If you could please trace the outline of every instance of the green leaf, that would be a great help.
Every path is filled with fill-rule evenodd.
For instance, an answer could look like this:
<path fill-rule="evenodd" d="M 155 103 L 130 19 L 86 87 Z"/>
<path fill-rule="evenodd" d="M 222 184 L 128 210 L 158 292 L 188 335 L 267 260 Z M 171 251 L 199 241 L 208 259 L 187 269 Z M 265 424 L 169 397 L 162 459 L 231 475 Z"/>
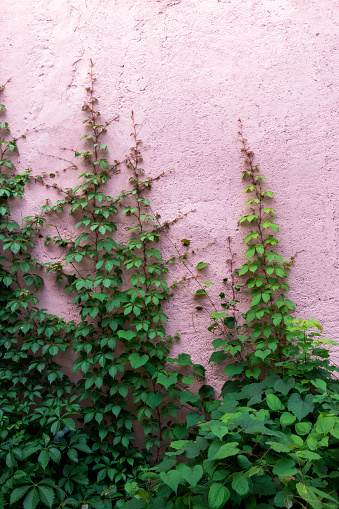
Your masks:
<path fill-rule="evenodd" d="M 130 362 L 133 369 L 136 369 L 144 365 L 148 362 L 149 358 L 149 356 L 145 354 L 141 356 L 140 355 L 136 353 L 132 353 L 128 358 Z"/>
<path fill-rule="evenodd" d="M 199 376 L 204 377 L 205 375 L 205 368 L 200 364 L 194 364 L 193 367 L 193 372 Z"/>
<path fill-rule="evenodd" d="M 207 295 L 207 294 L 206 290 L 202 289 L 198 289 L 195 293 L 194 296 L 198 296 L 196 297 L 200 296 Z"/>
<path fill-rule="evenodd" d="M 163 400 L 163 394 L 160 392 L 155 392 L 157 393 L 151 392 L 148 395 L 147 400 L 146 402 L 148 406 L 150 406 L 153 410 L 160 405 Z"/>
<path fill-rule="evenodd" d="M 238 442 L 230 442 L 221 446 L 217 452 L 212 456 L 214 457 L 210 457 L 207 459 L 213 459 L 213 460 L 226 458 L 227 457 L 233 456 L 239 453 L 240 451 L 238 447 Z"/>
<path fill-rule="evenodd" d="M 199 262 L 196 267 L 199 271 L 200 270 L 208 266 L 210 264 L 203 262 Z"/>
<path fill-rule="evenodd" d="M 239 375 L 243 372 L 244 368 L 244 365 L 240 364 L 228 364 L 223 370 L 223 372 L 227 374 L 227 376 L 231 378 L 232 377 L 238 375 Z"/>
<path fill-rule="evenodd" d="M 188 429 L 186 425 L 182 425 L 176 424 L 174 427 L 173 431 L 175 436 L 179 439 L 181 439 L 187 435 L 188 433 Z"/>
<path fill-rule="evenodd" d="M 182 468 L 181 473 L 182 477 L 193 487 L 196 486 L 203 475 L 203 469 L 201 465 L 196 465 L 192 468 L 186 465 Z"/>
<path fill-rule="evenodd" d="M 216 363 L 224 361 L 227 357 L 227 355 L 225 352 L 221 351 L 216 351 L 218 352 L 213 352 L 209 360 L 209 362 L 216 362 Z"/>
<path fill-rule="evenodd" d="M 309 503 L 312 508 L 317 509 L 321 509 L 325 506 L 326 507 L 332 507 L 328 504 L 324 504 L 320 499 L 324 497 L 319 498 L 316 493 L 315 489 L 305 485 L 301 483 L 297 483 L 296 486 L 299 496 Z M 325 498 L 327 494 L 324 493 Z"/>
<path fill-rule="evenodd" d="M 128 341 L 130 341 L 136 337 L 136 333 L 134 331 L 130 330 L 124 331 L 126 330 L 119 330 L 117 333 L 118 337 L 121 338 L 125 339 Z"/>
<path fill-rule="evenodd" d="M 220 440 L 228 433 L 228 429 L 225 424 L 221 423 L 209 425 L 211 432 L 219 438 Z"/>
<path fill-rule="evenodd" d="M 173 448 L 177 450 L 180 450 L 184 448 L 184 446 L 190 442 L 189 440 L 177 440 L 179 441 L 175 441 L 171 442 L 170 446 Z"/>
<path fill-rule="evenodd" d="M 309 393 L 303 401 L 299 394 L 295 393 L 290 396 L 288 403 L 288 408 L 297 418 L 300 421 L 310 413 L 314 410 L 313 396 Z"/>
<path fill-rule="evenodd" d="M 165 374 L 161 373 L 162 374 L 159 374 L 157 379 L 157 383 L 162 385 L 164 386 L 167 391 L 169 387 L 177 382 L 177 375 L 173 375 L 167 376 Z"/>
<path fill-rule="evenodd" d="M 51 447 L 49 450 L 50 455 L 50 459 L 57 463 L 59 463 L 59 462 L 61 458 L 61 454 L 59 450 L 60 449 L 54 448 L 56 447 Z"/>
<path fill-rule="evenodd" d="M 281 507 L 287 509 L 291 509 L 293 505 L 293 493 L 289 491 L 285 490 L 277 493 L 274 499 L 274 502 L 276 507 Z"/>
<path fill-rule="evenodd" d="M 298 456 L 302 458 L 305 458 L 311 460 L 317 460 L 322 459 L 320 455 L 312 451 L 304 450 L 300 451 L 298 451 Z"/>
<path fill-rule="evenodd" d="M 162 481 L 170 487 L 173 491 L 177 492 L 178 486 L 181 480 L 181 475 L 178 471 L 174 470 L 170 470 L 168 473 L 162 472 L 160 472 L 160 477 Z"/>
<path fill-rule="evenodd" d="M 47 466 L 50 459 L 50 455 L 48 450 L 47 449 L 43 449 L 40 453 L 38 459 L 38 461 L 44 470 L 45 470 Z"/>
<path fill-rule="evenodd" d="M 273 469 L 273 473 L 279 477 L 289 476 L 293 476 L 297 474 L 298 470 L 294 467 L 295 463 L 292 459 L 282 459 L 278 460 Z"/>
<path fill-rule="evenodd" d="M 213 318 L 215 318 L 217 320 L 223 318 L 225 318 L 227 316 L 227 312 L 212 312 L 210 316 Z M 222 343 L 220 346 L 224 346 Z M 216 349 L 219 346 L 215 346 Z M 224 340 L 220 340 L 218 341 L 222 341 Z M 219 340 L 214 340 L 217 341 Z"/>
<path fill-rule="evenodd" d="M 279 453 L 287 453 L 291 452 L 289 448 L 285 445 L 281 443 L 269 441 L 267 442 L 266 442 L 270 447 L 270 448 Z"/>
<path fill-rule="evenodd" d="M 252 300 L 252 305 L 254 306 L 260 303 L 261 299 L 261 293 L 260 293 L 256 295 L 255 295 Z"/>
<path fill-rule="evenodd" d="M 321 415 L 320 415 L 317 420 L 316 425 L 316 432 L 318 433 L 322 433 L 325 435 L 331 431 L 335 426 L 336 422 L 336 419 L 332 417 L 325 417 Z"/>
<path fill-rule="evenodd" d="M 281 401 L 280 401 L 278 397 L 273 394 L 268 394 L 266 398 L 267 403 L 270 409 L 274 411 L 281 411 L 285 408 Z"/>
<path fill-rule="evenodd" d="M 232 487 L 240 496 L 244 496 L 248 494 L 250 489 L 249 479 L 247 477 L 246 478 L 242 472 L 238 472 L 234 474 L 232 483 Z"/>
<path fill-rule="evenodd" d="M 223 484 L 219 483 L 215 483 L 213 484 L 212 484 L 209 490 L 208 498 L 209 508 L 212 509 L 219 509 L 223 508 L 230 497 L 230 493 L 229 491 Z"/>
<path fill-rule="evenodd" d="M 281 379 L 276 381 L 274 385 L 274 390 L 283 394 L 283 395 L 287 395 L 290 390 L 295 386 L 295 380 L 294 378 L 290 378 L 287 382 L 285 382 Z"/>
<path fill-rule="evenodd" d="M 200 422 L 204 420 L 204 416 L 198 416 L 200 415 L 196 412 L 192 412 L 188 414 L 186 418 L 188 427 L 194 426 Z"/>
<path fill-rule="evenodd" d="M 30 489 L 31 485 L 21 486 L 17 488 L 16 488 L 11 492 L 10 499 L 10 503 L 11 505 L 18 501 L 19 499 L 23 497 L 26 492 Z"/>
<path fill-rule="evenodd" d="M 298 435 L 303 435 L 301 436 L 308 434 L 312 428 L 312 424 L 309 422 L 300 422 L 302 423 L 297 423 L 295 426 L 295 430 Z"/>
<path fill-rule="evenodd" d="M 51 508 L 53 504 L 54 498 L 54 492 L 52 488 L 45 485 L 40 484 L 38 487 L 41 501 L 46 505 Z"/>
<path fill-rule="evenodd" d="M 38 489 L 34 488 L 27 494 L 27 495 L 24 500 L 23 505 L 24 509 L 35 509 L 38 504 L 40 499 Z"/>
<path fill-rule="evenodd" d="M 76 427 L 73 419 L 71 418 L 64 418 L 63 416 L 62 420 L 63 424 L 68 428 L 72 431 L 76 431 Z"/>
<path fill-rule="evenodd" d="M 182 378 L 182 382 L 187 385 L 191 385 L 194 381 L 194 375 L 189 375 L 188 377 L 184 377 Z"/>
<path fill-rule="evenodd" d="M 261 373 L 261 369 L 258 367 L 257 367 L 252 370 L 246 370 L 245 375 L 246 373 L 246 377 L 250 378 L 252 377 L 256 379 L 258 379 L 258 378 Z"/>
<path fill-rule="evenodd" d="M 288 426 L 294 423 L 296 419 L 296 417 L 290 413 L 286 412 L 285 412 L 281 415 L 280 420 L 280 422 L 283 428 L 284 427 Z"/>

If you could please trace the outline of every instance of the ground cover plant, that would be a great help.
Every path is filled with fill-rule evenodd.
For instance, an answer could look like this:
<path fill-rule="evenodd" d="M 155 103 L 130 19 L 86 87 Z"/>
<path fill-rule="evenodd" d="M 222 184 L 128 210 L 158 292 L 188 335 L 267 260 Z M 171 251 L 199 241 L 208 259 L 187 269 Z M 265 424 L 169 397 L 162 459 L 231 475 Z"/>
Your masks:
<path fill-rule="evenodd" d="M 318 321 L 293 318 L 294 305 L 286 296 L 288 271 L 293 260 L 285 262 L 277 251 L 275 211 L 270 204 L 275 195 L 263 187 L 264 178 L 243 135 L 241 123 L 239 132 L 245 161 L 243 174 L 250 212 L 239 220 L 247 229 L 245 254 L 248 260 L 236 271 L 230 243 L 232 275 L 207 325 L 214 337 L 211 361 L 218 363 L 230 379 L 224 384 L 220 398 L 214 399 L 214 388 L 203 383 L 204 369 L 183 352 L 176 359 L 169 357 L 173 338 L 166 335 L 163 302 L 172 296 L 165 279 L 169 267 L 157 246 L 168 225 L 160 226 L 151 212 L 149 191 L 153 182 L 146 178 L 141 167 L 143 149 L 132 112 L 132 148 L 124 161 L 110 160 L 103 136 L 115 119 L 102 122 L 94 93 L 95 79 L 91 63 L 84 113 L 83 149 L 74 154 L 82 169 L 76 187 L 64 189 L 56 180 L 56 172 L 33 176 L 29 170 L 17 174 L 14 163 L 19 138 L 13 140 L 5 116 L 5 106 L 1 105 L 0 186 L 1 293 L 0 336 L 0 508 L 125 508 L 247 508 L 293 507 L 338 508 L 338 450 L 339 424 L 338 411 L 339 389 L 325 344 L 332 342 L 323 338 Z M 79 314 L 79 319 L 69 322 L 40 308 L 38 296 L 46 272 L 55 276 L 56 283 L 73 296 L 73 303 Z M 28 182 L 58 190 L 62 199 L 46 202 L 38 215 L 26 217 L 21 224 L 12 218 L 11 208 L 23 195 Z M 59 263 L 41 263 L 36 256 L 35 245 L 40 242 L 59 248 L 63 254 Z M 57 354 L 74 351 L 73 371 L 79 375 L 77 384 L 66 375 Z M 128 188 L 111 193 L 117 171 L 129 171 Z M 75 231 L 67 238 L 60 233 L 60 217 L 76 219 Z M 246 312 L 238 312 L 239 296 L 250 294 L 252 303 Z M 196 292 L 202 300 L 208 293 L 209 282 L 204 282 Z M 201 387 L 195 395 L 188 387 L 196 380 Z M 185 406 L 185 423 L 177 417 Z"/>

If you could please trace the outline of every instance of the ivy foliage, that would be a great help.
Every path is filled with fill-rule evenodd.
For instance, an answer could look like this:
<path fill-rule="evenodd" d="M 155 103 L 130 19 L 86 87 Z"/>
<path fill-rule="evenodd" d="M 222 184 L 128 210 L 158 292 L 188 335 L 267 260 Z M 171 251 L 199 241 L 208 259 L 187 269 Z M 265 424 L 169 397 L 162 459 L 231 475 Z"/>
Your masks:
<path fill-rule="evenodd" d="M 294 256 L 286 262 L 279 253 L 276 233 L 280 230 L 274 218 L 277 214 L 271 203 L 275 193 L 264 188 L 265 176 L 261 173 L 258 165 L 254 164 L 254 155 L 248 146 L 243 134 L 241 121 L 239 133 L 244 159 L 244 167 L 242 177 L 246 183 L 245 194 L 251 196 L 245 205 L 251 210 L 239 219 L 239 224 L 246 227 L 245 246 L 246 262 L 238 269 L 234 269 L 234 255 L 229 241 L 231 272 L 231 281 L 229 286 L 232 294 L 230 300 L 224 293 L 220 293 L 222 311 L 211 312 L 211 324 L 208 329 L 218 337 L 212 342 L 215 350 L 209 362 L 227 363 L 223 370 L 230 378 L 242 376 L 251 379 L 261 379 L 268 373 L 290 377 L 295 376 L 308 379 L 327 378 L 329 373 L 339 370 L 330 363 L 327 345 L 336 345 L 334 341 L 326 339 L 321 333 L 322 329 L 316 320 L 295 320 L 291 314 L 296 308 L 295 304 L 285 296 L 290 288 L 286 280 L 289 276 L 289 271 L 294 261 Z M 243 314 L 239 310 L 239 298 L 242 288 L 251 299 L 250 307 Z M 309 334 L 304 332 L 313 328 L 317 329 Z M 295 365 L 299 368 L 295 374 Z"/>
<path fill-rule="evenodd" d="M 1 300 L 0 323 L 0 507 L 34 509 L 38 507 L 73 507 L 84 501 L 94 507 L 111 507 L 111 490 L 139 476 L 141 466 L 147 466 L 152 454 L 159 458 L 167 440 L 187 436 L 190 424 L 177 423 L 182 403 L 189 409 L 203 413 L 206 396 L 194 396 L 187 388 L 197 376 L 200 381 L 204 373 L 203 366 L 193 364 L 188 353 L 170 359 L 170 347 L 174 339 L 165 334 L 166 317 L 161 307 L 170 295 L 165 278 L 168 270 L 157 244 L 162 231 L 151 216 L 147 192 L 151 185 L 140 166 L 142 149 L 133 115 L 133 147 L 123 163 L 108 161 L 108 147 L 102 142 L 107 129 L 114 120 L 101 122 L 94 91 L 95 77 L 91 66 L 87 100 L 82 108 L 87 116 L 83 123 L 87 133 L 82 138 L 86 150 L 74 154 L 84 169 L 75 188 L 65 188 L 47 182 L 57 174 L 32 176 L 30 172 L 16 173 L 13 161 L 18 139 L 12 139 L 7 121 L 1 124 L 0 238 L 3 252 L 0 269 Z M 55 276 L 57 284 L 73 297 L 74 313 L 79 313 L 76 320 L 69 322 L 40 308 L 37 293 L 43 283 L 43 270 Z M 23 225 L 11 218 L 12 199 L 23 197 L 25 185 L 32 180 L 47 187 L 54 187 L 63 197 L 54 203 L 47 199 L 38 215 L 24 218 Z M 35 245 L 42 242 L 62 250 L 61 261 L 41 264 L 33 255 Z M 124 163 L 129 173 L 129 188 L 113 195 L 107 194 L 107 182 L 114 189 L 114 177 Z M 64 237 L 57 223 L 68 214 L 75 220 L 74 234 Z M 59 359 L 66 352 L 73 361 L 73 378 L 69 376 Z M 141 448 L 136 448 L 136 433 L 143 435 Z M 185 377 L 181 372 L 181 366 L 188 366 L 192 374 Z M 121 221 L 121 211 L 128 223 Z"/>
<path fill-rule="evenodd" d="M 247 182 L 245 193 L 252 196 L 246 203 L 252 209 L 238 221 L 249 229 L 245 238 L 245 262 L 239 270 L 234 268 L 235 258 L 229 238 L 231 280 L 224 279 L 228 295 L 223 291 L 220 295 L 222 309 L 211 312 L 211 322 L 208 328 L 216 337 L 213 341 L 214 351 L 209 362 L 221 363 L 229 380 L 223 385 L 220 398 L 209 403 L 207 420 L 197 423 L 194 438 L 174 441 L 161 463 L 146 471 L 143 477 L 145 484 L 141 498 L 140 485 L 126 486 L 115 506 L 120 509 L 137 508 L 164 509 L 222 509 L 231 507 L 245 509 L 297 508 L 332 509 L 339 507 L 338 481 L 339 461 L 339 380 L 332 375 L 339 369 L 330 363 L 326 344 L 337 344 L 321 335 L 322 328 L 316 320 L 295 319 L 291 314 L 296 305 L 286 297 L 288 271 L 293 260 L 286 262 L 277 251 L 278 240 L 275 236 L 279 226 L 271 219 L 277 212 L 268 204 L 275 195 L 263 188 L 264 178 L 254 160 L 254 155 L 247 146 L 240 123 L 239 133 L 245 158 L 245 168 L 241 175 Z M 248 302 L 248 295 L 252 301 L 247 311 L 242 312 L 238 309 Z M 211 282 L 204 282 L 206 295 Z M 240 299 L 244 295 L 244 304 Z"/>

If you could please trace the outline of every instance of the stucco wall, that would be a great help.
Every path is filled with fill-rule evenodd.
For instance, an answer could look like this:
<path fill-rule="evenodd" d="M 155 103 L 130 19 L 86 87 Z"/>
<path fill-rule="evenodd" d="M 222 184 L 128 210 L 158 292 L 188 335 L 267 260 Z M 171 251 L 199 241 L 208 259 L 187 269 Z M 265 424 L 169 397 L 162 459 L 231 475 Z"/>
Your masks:
<path fill-rule="evenodd" d="M 130 113 L 133 108 L 140 127 L 140 136 L 149 147 L 145 154 L 144 169 L 153 177 L 164 171 L 173 170 L 155 185 L 151 196 L 153 208 L 165 220 L 172 220 L 180 214 L 195 210 L 171 228 L 170 237 L 182 251 L 181 238 L 190 238 L 193 250 L 201 249 L 189 259 L 194 267 L 201 260 L 211 262 L 202 279 L 214 281 L 214 295 L 222 291 L 221 279 L 228 275 L 226 239 L 230 235 L 240 264 L 242 257 L 241 231 L 236 220 L 242 215 L 245 199 L 242 193 L 240 148 L 237 138 L 237 119 L 241 116 L 247 137 L 267 178 L 268 188 L 274 190 L 279 218 L 281 248 L 286 258 L 299 251 L 291 277 L 291 297 L 297 304 L 297 316 L 320 318 L 328 338 L 339 340 L 338 236 L 339 220 L 337 173 L 339 146 L 338 114 L 339 60 L 338 50 L 339 6 L 337 0 L 51 0 L 8 0 L 1 5 L 1 83 L 11 77 L 4 99 L 8 109 L 7 118 L 15 134 L 39 124 L 45 124 L 20 144 L 19 168 L 32 167 L 33 172 L 61 170 L 72 162 L 72 151 L 62 151 L 59 147 L 76 148 L 82 146 L 78 140 L 83 133 L 81 107 L 88 82 L 89 58 L 93 59 L 98 79 L 96 92 L 102 113 L 107 119 L 118 112 L 121 121 L 113 125 L 106 139 L 114 158 L 121 159 L 129 148 Z M 196 362 L 206 363 L 211 352 L 210 337 L 206 331 L 208 315 L 197 312 L 190 294 L 181 289 L 167 307 L 169 332 L 180 331 L 182 339 L 179 349 L 190 352 Z M 51 312 L 61 311 L 68 319 L 74 315 L 61 293 L 47 285 L 41 296 Z M 37 211 L 45 196 L 41 187 L 31 186 L 17 213 L 23 217 Z M 186 275 L 182 265 L 169 276 L 174 280 Z M 62 174 L 63 183 L 76 181 L 73 171 Z M 44 261 L 58 255 L 44 248 L 40 254 Z M 162 246 L 167 256 L 174 250 L 166 238 Z M 209 381 L 218 376 L 214 368 L 209 368 Z M 339 349 L 333 349 L 333 359 L 339 361 Z"/>

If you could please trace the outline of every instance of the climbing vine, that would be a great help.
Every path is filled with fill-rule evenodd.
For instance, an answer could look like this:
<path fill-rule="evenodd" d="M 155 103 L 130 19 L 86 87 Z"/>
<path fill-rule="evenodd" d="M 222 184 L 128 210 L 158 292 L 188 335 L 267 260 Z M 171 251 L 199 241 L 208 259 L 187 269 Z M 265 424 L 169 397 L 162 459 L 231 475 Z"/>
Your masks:
<path fill-rule="evenodd" d="M 203 377 L 204 367 L 192 364 L 189 354 L 180 354 L 176 360 L 169 357 L 173 338 L 166 335 L 164 325 L 167 318 L 161 307 L 170 294 L 164 277 L 169 269 L 156 246 L 162 231 L 150 215 L 147 193 L 153 182 L 146 178 L 140 164 L 142 160 L 142 142 L 138 139 L 137 126 L 132 112 L 132 150 L 123 162 L 108 162 L 108 148 L 102 141 L 108 127 L 115 119 L 102 124 L 94 95 L 95 78 L 91 64 L 88 98 L 82 109 L 88 116 L 83 122 L 87 131 L 83 138 L 86 150 L 74 153 L 84 167 L 75 188 L 64 189 L 56 183 L 52 186 L 64 196 L 54 204 L 47 200 L 38 215 L 25 218 L 22 226 L 10 218 L 10 201 L 12 197 L 22 197 L 25 184 L 31 180 L 47 186 L 45 176 L 32 176 L 29 171 L 17 175 L 8 153 L 17 151 L 16 140 L 11 138 L 8 123 L 0 124 L 3 129 L 1 167 L 1 224 L 4 255 L 1 268 L 2 299 L 1 324 L 1 403 L 2 443 L 0 460 L 4 466 L 0 482 L 3 504 L 11 494 L 11 504 L 20 504 L 23 496 L 25 508 L 35 507 L 40 502 L 51 507 L 57 503 L 70 504 L 137 476 L 141 466 L 151 459 L 150 451 L 159 459 L 168 439 L 186 435 L 190 429 L 179 422 L 183 404 L 189 411 L 195 408 L 202 410 L 204 397 L 186 390 L 196 376 Z M 79 314 L 78 320 L 68 322 L 40 308 L 36 292 L 43 285 L 42 269 L 56 276 L 58 284 L 64 284 L 65 292 L 73 295 L 73 303 Z M 31 255 L 38 238 L 65 251 L 62 260 L 56 263 L 41 263 Z M 129 172 L 129 189 L 106 195 L 105 186 L 124 164 Z M 57 360 L 58 353 L 66 351 L 74 357 L 73 371 L 80 374 L 77 384 L 73 383 Z M 67 213 L 77 220 L 74 234 L 66 238 L 60 234 L 59 216 Z M 121 209 L 130 222 L 125 237 L 116 224 Z M 135 445 L 137 429 L 144 434 L 141 451 Z M 171 367 L 191 366 L 191 375 L 186 376 Z M 55 229 L 55 236 L 45 232 L 46 227 Z"/>

